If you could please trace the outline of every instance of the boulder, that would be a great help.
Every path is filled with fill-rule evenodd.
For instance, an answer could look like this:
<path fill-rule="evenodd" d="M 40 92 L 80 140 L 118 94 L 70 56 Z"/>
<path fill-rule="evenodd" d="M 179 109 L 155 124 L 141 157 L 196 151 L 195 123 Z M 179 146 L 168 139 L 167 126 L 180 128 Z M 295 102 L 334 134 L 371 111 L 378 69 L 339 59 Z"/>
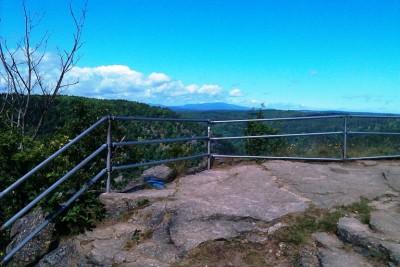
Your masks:
<path fill-rule="evenodd" d="M 172 181 L 176 176 L 176 174 L 177 174 L 175 170 L 165 165 L 158 165 L 153 167 L 152 167 L 143 171 L 143 172 L 139 178 L 129 181 L 122 189 L 117 191 L 124 193 L 131 193 L 139 191 L 144 189 L 148 186 L 144 183 L 144 178 L 151 176 L 151 177 L 155 177 L 164 181 L 167 183 Z M 119 176 L 115 179 L 119 179 L 120 183 L 124 180 L 124 178 Z"/>
<path fill-rule="evenodd" d="M 18 252 L 15 255 L 10 263 L 9 262 L 10 266 L 26 266 L 35 263 L 40 260 L 40 258 L 46 254 L 49 250 L 56 238 L 54 224 L 50 222 L 40 233 L 30 241 Z M 19 243 L 26 237 L 41 223 L 45 220 L 46 215 L 41 208 L 36 208 L 31 212 L 26 215 L 15 222 L 11 229 L 11 233 L 12 240 L 6 249 L 7 253 Z"/>
<path fill-rule="evenodd" d="M 77 250 L 75 245 L 71 242 L 66 242 L 65 244 L 61 244 L 55 249 L 43 257 L 36 266 L 37 267 L 58 267 L 81 266 L 86 266 L 84 265 L 83 265 L 84 261 L 80 261 L 76 259 L 79 254 Z"/>
<path fill-rule="evenodd" d="M 165 165 L 158 165 L 156 166 L 155 166 L 145 170 L 142 174 L 141 176 L 142 178 L 150 176 L 153 176 L 159 179 L 161 179 L 167 182 L 169 182 L 173 180 L 175 178 L 176 174 L 175 170 Z"/>

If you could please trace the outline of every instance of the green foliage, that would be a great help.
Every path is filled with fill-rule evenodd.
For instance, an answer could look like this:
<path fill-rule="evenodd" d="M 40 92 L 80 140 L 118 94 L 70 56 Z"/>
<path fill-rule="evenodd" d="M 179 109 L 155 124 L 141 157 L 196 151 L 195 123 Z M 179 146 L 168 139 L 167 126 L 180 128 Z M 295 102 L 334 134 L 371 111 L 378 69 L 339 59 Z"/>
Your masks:
<path fill-rule="evenodd" d="M 369 200 L 365 198 L 361 198 L 361 200 L 348 206 L 341 207 L 341 211 L 342 210 L 348 213 L 353 213 L 357 215 L 364 224 L 369 224 L 371 212 L 374 209 L 370 206 L 369 205 Z"/>
<path fill-rule="evenodd" d="M 268 156 L 273 155 L 277 152 L 281 151 L 284 147 L 285 144 L 283 140 L 278 138 L 251 138 L 246 140 L 245 145 L 246 151 L 248 155 L 257 155 Z M 278 130 L 271 127 L 263 122 L 252 121 L 247 123 L 247 128 L 244 134 L 248 136 L 267 135 L 273 135 L 278 133 Z M 263 118 L 262 110 L 260 110 L 256 114 L 255 118 L 259 119 Z"/>
<path fill-rule="evenodd" d="M 278 239 L 284 242 L 296 244 L 297 245 L 305 243 L 309 240 L 309 236 L 314 232 L 318 230 L 318 225 L 317 218 L 308 214 L 306 214 L 293 218 L 290 226 L 282 230 L 278 231 L 275 235 Z"/>
<path fill-rule="evenodd" d="M 57 224 L 57 232 L 63 235 L 75 234 L 80 233 L 84 228 L 89 230 L 96 226 L 97 222 L 104 218 L 105 211 L 104 208 L 98 200 L 98 195 L 92 192 L 90 192 L 82 196 L 59 220 Z"/>
<path fill-rule="evenodd" d="M 38 159 L 43 158 L 43 154 L 46 153 L 43 149 L 47 149 L 42 144 L 29 138 L 25 138 L 18 134 L 13 132 L 10 129 L 4 128 L 0 133 L 0 183 L 2 188 L 9 185 L 19 177 L 21 173 L 25 173 L 31 169 L 37 161 Z M 25 201 L 33 196 L 38 190 L 42 181 L 38 181 L 37 185 L 31 184 L 24 184 L 20 190 L 11 194 L 2 200 L 0 207 L 0 224 L 3 224 L 7 218 L 18 210 Z M 8 241 L 8 233 L 4 232 L 0 232 L 0 251 L 3 251 Z M 21 150 L 20 145 L 24 140 L 26 144 L 23 151 Z"/>
<path fill-rule="evenodd" d="M 0 179 L 2 186 L 6 187 L 11 184 L 45 158 L 65 144 L 70 138 L 64 135 L 55 135 L 52 140 L 42 139 L 33 140 L 27 137 L 23 137 L 9 129 L 0 133 Z M 87 155 L 87 151 L 91 149 L 89 144 L 82 144 L 78 147 L 74 147 L 70 150 L 62 154 L 50 165 L 23 183 L 21 187 L 8 195 L 2 202 L 0 209 L 0 223 L 4 223 L 9 218 L 37 196 L 73 167 L 77 160 Z M 75 233 L 91 227 L 104 213 L 96 195 L 92 193 L 86 195 L 77 202 L 77 204 L 60 217 L 55 226 L 59 229 L 63 229 L 63 233 Z M 92 162 L 92 165 L 86 168 L 86 172 L 80 172 L 63 183 L 51 194 L 39 203 L 45 207 L 45 211 L 52 212 L 56 209 L 72 195 L 88 177 L 95 174 L 96 164 Z M 3 232 L 1 236 L 0 245 L 0 251 L 3 250 L 8 242 L 7 234 Z M 21 142 L 25 143 L 22 150 L 20 147 Z"/>

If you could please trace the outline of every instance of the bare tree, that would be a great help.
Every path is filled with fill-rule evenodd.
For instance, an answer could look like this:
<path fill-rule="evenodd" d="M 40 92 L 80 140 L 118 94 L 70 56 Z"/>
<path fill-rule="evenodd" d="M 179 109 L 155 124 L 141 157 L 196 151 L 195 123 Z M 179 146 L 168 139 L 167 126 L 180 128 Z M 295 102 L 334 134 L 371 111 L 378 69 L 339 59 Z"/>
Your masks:
<path fill-rule="evenodd" d="M 64 88 L 77 84 L 79 81 L 67 81 L 66 76 L 77 62 L 79 58 L 77 54 L 82 45 L 82 31 L 86 17 L 87 7 L 87 0 L 78 15 L 74 11 L 70 2 L 69 7 L 69 12 L 74 24 L 74 30 L 71 49 L 59 49 L 56 56 L 58 61 L 57 72 L 57 76 L 51 79 L 47 78 L 44 69 L 44 65 L 49 63 L 46 60 L 49 35 L 46 31 L 34 44 L 32 36 L 36 26 L 40 24 L 42 17 L 34 19 L 27 7 L 25 1 L 22 1 L 24 25 L 24 34 L 22 40 L 16 44 L 16 46 L 10 47 L 4 37 L 0 37 L 0 78 L 4 87 L 2 97 L 2 104 L 0 107 L 0 115 L 8 121 L 10 126 L 19 130 L 23 135 L 27 134 L 26 129 L 28 123 L 32 128 L 29 134 L 35 139 L 56 97 L 60 92 Z M 33 94 L 38 94 L 42 95 L 44 104 L 41 109 L 39 114 L 34 114 L 37 119 L 35 122 L 29 120 L 29 113 L 31 110 L 31 98 Z"/>

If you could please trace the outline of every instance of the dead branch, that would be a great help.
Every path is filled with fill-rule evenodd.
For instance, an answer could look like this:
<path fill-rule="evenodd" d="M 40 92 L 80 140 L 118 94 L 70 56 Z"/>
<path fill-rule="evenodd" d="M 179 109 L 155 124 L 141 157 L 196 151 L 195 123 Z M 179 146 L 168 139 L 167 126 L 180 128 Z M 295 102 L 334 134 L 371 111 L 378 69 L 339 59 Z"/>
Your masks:
<path fill-rule="evenodd" d="M 60 93 L 61 90 L 77 84 L 80 81 L 66 81 L 66 76 L 76 64 L 79 59 L 78 52 L 82 46 L 82 32 L 86 18 L 87 8 L 87 0 L 78 15 L 76 14 L 70 2 L 69 7 L 69 14 L 74 24 L 74 30 L 72 36 L 72 44 L 71 48 L 62 50 L 64 52 L 58 54 L 59 67 L 57 76 L 49 82 L 46 76 L 42 69 L 46 64 L 50 63 L 45 60 L 47 53 L 47 46 L 49 38 L 48 31 L 41 35 L 36 44 L 32 42 L 35 27 L 41 22 L 43 15 L 38 20 L 34 20 L 24 0 L 22 1 L 23 16 L 24 24 L 24 32 L 22 40 L 16 44 L 15 48 L 9 49 L 7 42 L 4 38 L 0 38 L 0 76 L 6 87 L 1 108 L 0 109 L 0 115 L 7 112 L 10 126 L 19 128 L 22 134 L 26 134 L 26 127 L 29 126 L 31 130 L 31 136 L 35 139 L 43 124 L 46 116 L 55 99 Z M 28 118 L 31 111 L 31 99 L 33 94 L 40 94 L 43 98 L 43 106 L 36 120 Z"/>

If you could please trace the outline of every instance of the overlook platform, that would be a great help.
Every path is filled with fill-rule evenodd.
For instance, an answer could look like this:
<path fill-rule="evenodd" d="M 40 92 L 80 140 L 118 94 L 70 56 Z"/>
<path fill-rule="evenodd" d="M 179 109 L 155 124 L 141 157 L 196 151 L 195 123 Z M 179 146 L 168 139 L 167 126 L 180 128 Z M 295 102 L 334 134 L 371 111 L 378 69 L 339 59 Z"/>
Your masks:
<path fill-rule="evenodd" d="M 60 255 L 68 259 L 68 264 L 91 264 L 98 266 L 293 266 L 293 257 L 287 250 L 291 247 L 282 243 L 275 243 L 271 237 L 274 232 L 285 226 L 288 221 L 287 216 L 304 213 L 312 207 L 332 211 L 336 207 L 360 201 L 360 198 L 367 198 L 374 209 L 371 214 L 373 225 L 367 226 L 357 221 L 343 226 L 345 230 L 354 226 L 373 237 L 375 241 L 385 248 L 392 262 L 400 264 L 400 236 L 392 234 L 400 231 L 399 218 L 400 166 L 399 161 L 360 161 L 332 163 L 312 163 L 281 161 L 267 161 L 262 163 L 242 162 L 234 165 L 224 164 L 218 165 L 214 169 L 178 178 L 164 190 L 144 190 L 132 193 L 106 193 L 101 196 L 101 201 L 105 204 L 109 219 L 95 229 L 65 241 L 57 250 L 42 259 L 40 266 L 45 266 Z M 326 234 L 316 236 L 317 244 L 326 246 L 315 251 L 319 261 L 326 261 L 322 266 L 382 266 L 356 251 L 340 249 L 342 242 L 349 242 L 349 237 L 354 232 L 345 237 Z M 258 265 L 257 261 L 249 263 L 244 255 L 253 249 L 260 250 L 266 249 L 263 261 L 266 265 Z M 218 242 L 236 242 L 240 238 L 240 248 L 235 250 L 232 245 L 222 245 Z M 202 260 L 198 261 L 197 255 L 202 255 Z M 245 246 L 257 246 L 249 248 Z"/>

